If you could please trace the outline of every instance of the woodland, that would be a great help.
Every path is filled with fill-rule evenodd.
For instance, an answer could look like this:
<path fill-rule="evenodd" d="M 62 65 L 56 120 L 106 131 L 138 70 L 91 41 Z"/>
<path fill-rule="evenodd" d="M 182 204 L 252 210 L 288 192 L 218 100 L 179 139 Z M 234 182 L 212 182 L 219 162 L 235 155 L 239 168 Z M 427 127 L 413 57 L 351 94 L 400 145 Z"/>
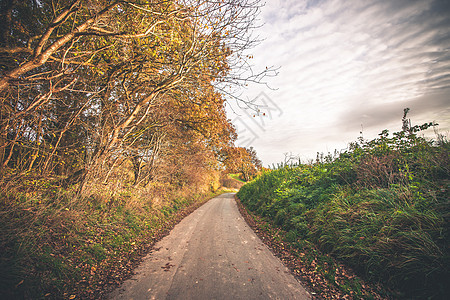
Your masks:
<path fill-rule="evenodd" d="M 105 284 L 114 282 L 128 270 L 135 254 L 144 251 L 141 246 L 160 234 L 187 210 L 219 192 L 223 183 L 240 186 L 240 182 L 227 176 L 226 173 L 239 173 L 243 180 L 249 180 L 260 170 L 261 164 L 254 150 L 234 146 L 237 133 L 225 114 L 225 106 L 230 100 L 245 103 L 238 91 L 250 82 L 262 82 L 264 77 L 273 75 L 273 70 L 265 69 L 258 73 L 250 67 L 251 55 L 245 54 L 258 40 L 251 35 L 262 3 L 254 0 L 199 1 L 169 0 L 156 1 L 130 0 L 103 1 L 79 0 L 7 0 L 0 3 L 0 188 L 0 287 L 8 296 L 23 298 L 74 298 L 81 293 L 86 297 L 96 298 Z"/>
<path fill-rule="evenodd" d="M 242 53 L 255 43 L 249 35 L 259 8 L 258 2 L 208 1 L 192 2 L 164 1 L 18 1 L 3 1 L 0 55 L 2 74 L 0 81 L 1 113 L 0 161 L 5 171 L 3 177 L 34 172 L 44 176 L 67 176 L 66 184 L 82 182 L 80 190 L 93 180 L 106 183 L 121 165 L 128 163 L 133 171 L 133 185 L 146 185 L 162 177 L 173 183 L 183 180 L 182 170 L 174 171 L 186 155 L 194 157 L 190 166 L 202 167 L 212 165 L 217 161 L 231 165 L 234 156 L 251 158 L 252 152 L 234 148 L 235 130 L 226 117 L 224 107 L 227 95 L 237 98 L 231 89 L 246 85 L 249 81 L 259 81 L 269 72 L 249 73 L 249 56 Z"/>

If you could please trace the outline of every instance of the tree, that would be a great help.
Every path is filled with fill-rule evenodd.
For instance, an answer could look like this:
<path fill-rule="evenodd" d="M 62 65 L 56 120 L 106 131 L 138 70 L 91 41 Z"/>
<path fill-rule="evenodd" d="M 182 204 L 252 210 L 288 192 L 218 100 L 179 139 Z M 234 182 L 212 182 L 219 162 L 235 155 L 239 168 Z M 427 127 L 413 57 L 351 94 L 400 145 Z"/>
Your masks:
<path fill-rule="evenodd" d="M 0 83 L 0 157 L 3 167 L 9 166 L 21 171 L 38 168 L 44 173 L 56 172 L 62 174 L 85 168 L 86 175 L 108 177 L 112 168 L 126 156 L 135 161 L 136 178 L 139 180 L 143 165 L 152 166 L 164 135 L 157 111 L 164 107 L 176 107 L 189 113 L 172 120 L 201 132 L 205 142 L 217 153 L 232 139 L 233 131 L 227 121 L 221 117 L 224 99 L 218 101 L 218 90 L 223 96 L 237 97 L 225 91 L 225 85 L 243 86 L 249 81 L 260 81 L 270 70 L 259 73 L 249 73 L 247 60 L 251 58 L 243 53 L 256 42 L 250 34 L 260 7 L 259 1 L 145 1 L 31 0 L 21 1 L 9 0 L 2 4 L 4 26 L 0 33 L 4 37 L 0 49 L 2 72 Z"/>
<path fill-rule="evenodd" d="M 258 171 L 262 170 L 262 164 L 258 157 L 256 152 L 253 147 L 248 148 L 240 147 L 236 147 L 232 146 L 227 148 L 223 150 L 222 155 L 222 161 L 227 171 L 233 173 L 241 173 L 243 180 L 248 181 L 257 175 Z"/>

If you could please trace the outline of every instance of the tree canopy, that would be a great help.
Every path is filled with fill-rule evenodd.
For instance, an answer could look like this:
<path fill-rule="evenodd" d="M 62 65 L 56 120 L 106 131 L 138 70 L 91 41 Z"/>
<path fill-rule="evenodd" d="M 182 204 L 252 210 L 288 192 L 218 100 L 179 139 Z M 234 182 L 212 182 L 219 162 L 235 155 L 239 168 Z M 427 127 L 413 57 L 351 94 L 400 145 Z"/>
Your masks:
<path fill-rule="evenodd" d="M 249 56 L 243 54 L 257 42 L 251 35 L 261 4 L 255 0 L 202 1 L 198 0 L 131 1 L 49 0 L 8 0 L 1 3 L 0 80 L 0 159 L 2 168 L 7 168 L 15 175 L 37 170 L 42 174 L 68 175 L 81 172 L 81 179 L 96 178 L 106 181 L 114 168 L 128 161 L 132 163 L 135 184 L 149 183 L 156 176 L 166 176 L 170 165 L 182 157 L 197 157 L 191 162 L 206 169 L 217 169 L 221 167 L 217 159 L 223 149 L 233 147 L 236 134 L 224 111 L 224 104 L 228 97 L 238 97 L 229 91 L 244 85 L 250 81 L 260 82 L 271 71 L 249 72 Z M 161 169 L 166 169 L 166 175 L 161 174 Z"/>

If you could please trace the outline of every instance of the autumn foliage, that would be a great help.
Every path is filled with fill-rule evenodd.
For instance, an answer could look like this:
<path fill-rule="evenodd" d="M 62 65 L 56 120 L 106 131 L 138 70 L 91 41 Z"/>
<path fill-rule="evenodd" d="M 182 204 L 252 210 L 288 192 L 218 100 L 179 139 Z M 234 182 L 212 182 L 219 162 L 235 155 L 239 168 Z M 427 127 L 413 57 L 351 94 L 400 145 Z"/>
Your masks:
<path fill-rule="evenodd" d="M 6 298 L 98 298 L 105 285 L 118 282 L 126 269 L 128 273 L 134 259 L 180 216 L 220 189 L 221 175 L 236 157 L 223 155 L 238 150 L 234 145 L 237 133 L 225 114 L 226 100 L 238 97 L 231 92 L 251 81 L 257 82 L 271 71 L 249 72 L 248 56 L 242 54 L 257 42 L 251 35 L 261 3 L 251 0 L 208 1 L 80 0 L 7 0 L 0 2 L 0 287 Z M 248 178 L 255 167 L 246 153 L 244 172 Z"/>
<path fill-rule="evenodd" d="M 81 176 L 69 178 L 68 183 L 81 183 L 80 191 L 92 180 L 107 182 L 118 167 L 131 162 L 134 170 L 134 185 L 147 184 L 156 177 L 161 177 L 166 162 L 175 159 L 168 156 L 184 154 L 174 148 L 192 146 L 198 152 L 201 148 L 209 169 L 220 168 L 209 161 L 213 157 L 218 158 L 222 149 L 232 147 L 235 133 L 224 112 L 225 87 L 243 85 L 248 81 L 256 81 L 268 71 L 246 76 L 242 73 L 247 58 L 241 53 L 255 43 L 249 35 L 259 8 L 258 2 L 243 1 L 221 3 L 213 1 L 101 1 L 66 0 L 56 1 L 11 1 L 2 3 L 4 23 L 1 30 L 0 60 L 2 76 L 0 80 L 0 164 L 12 176 L 20 176 L 32 172 L 45 176 L 53 175 L 66 176 L 76 173 Z"/>

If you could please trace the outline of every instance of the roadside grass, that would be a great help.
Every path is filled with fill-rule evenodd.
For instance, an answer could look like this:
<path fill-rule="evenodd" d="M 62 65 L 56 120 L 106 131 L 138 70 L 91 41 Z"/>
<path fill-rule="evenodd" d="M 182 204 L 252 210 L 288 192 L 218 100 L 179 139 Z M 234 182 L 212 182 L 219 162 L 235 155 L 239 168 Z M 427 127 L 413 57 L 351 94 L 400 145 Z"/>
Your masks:
<path fill-rule="evenodd" d="M 220 180 L 220 182 L 222 186 L 222 188 L 226 188 L 233 192 L 236 192 L 246 183 L 241 180 L 237 179 L 236 180 L 236 176 L 231 176 L 232 174 L 223 174 Z M 233 174 L 235 175 L 239 176 L 239 174 Z"/>
<path fill-rule="evenodd" d="M 277 257 L 279 257 L 295 276 L 297 276 L 315 299 L 386 299 L 389 292 L 378 284 L 371 284 L 365 281 L 360 277 L 356 275 L 354 271 L 328 254 L 325 254 L 321 251 L 312 243 L 307 240 L 299 240 L 289 232 L 284 230 L 256 214 L 245 208 L 241 201 L 236 197 L 239 209 L 247 222 L 261 239 L 268 245 Z"/>
<path fill-rule="evenodd" d="M 267 172 L 241 188 L 237 195 L 248 209 L 276 228 L 282 229 L 285 233 L 284 239 L 293 248 L 312 245 L 324 255 L 328 255 L 352 268 L 363 279 L 374 284 L 381 284 L 390 292 L 386 295 L 393 298 L 442 299 L 450 294 L 448 281 L 450 261 L 449 250 L 450 181 L 449 162 L 450 144 L 444 140 L 436 142 L 428 141 L 413 134 L 397 133 L 391 139 L 384 131 L 378 139 L 353 145 L 350 150 L 333 159 L 329 156 L 313 165 L 288 166 Z M 359 294 L 357 285 L 339 284 L 339 289 L 353 291 L 352 297 L 366 297 Z M 333 273 L 324 276 L 333 284 Z"/>
<path fill-rule="evenodd" d="M 230 178 L 231 177 L 233 179 L 237 180 L 243 183 L 246 183 L 246 181 L 242 180 L 241 177 L 242 176 L 241 173 L 236 173 L 234 174 L 228 174 Z"/>
<path fill-rule="evenodd" d="M 215 192 L 191 193 L 186 190 L 177 190 L 167 186 L 155 186 L 149 189 L 122 188 L 118 190 L 102 185 L 92 185 L 90 194 L 84 197 L 78 196 L 75 187 L 64 189 L 58 185 L 58 179 L 47 180 L 32 176 L 21 179 L 21 184 L 14 183 L 14 188 L 4 188 L 0 194 L 0 287 L 3 297 L 11 299 L 47 299 L 76 298 L 99 299 L 107 286 L 113 286 L 130 274 L 133 267 L 150 248 L 153 243 L 164 235 L 188 213 L 212 197 L 227 190 L 220 190 Z"/>

